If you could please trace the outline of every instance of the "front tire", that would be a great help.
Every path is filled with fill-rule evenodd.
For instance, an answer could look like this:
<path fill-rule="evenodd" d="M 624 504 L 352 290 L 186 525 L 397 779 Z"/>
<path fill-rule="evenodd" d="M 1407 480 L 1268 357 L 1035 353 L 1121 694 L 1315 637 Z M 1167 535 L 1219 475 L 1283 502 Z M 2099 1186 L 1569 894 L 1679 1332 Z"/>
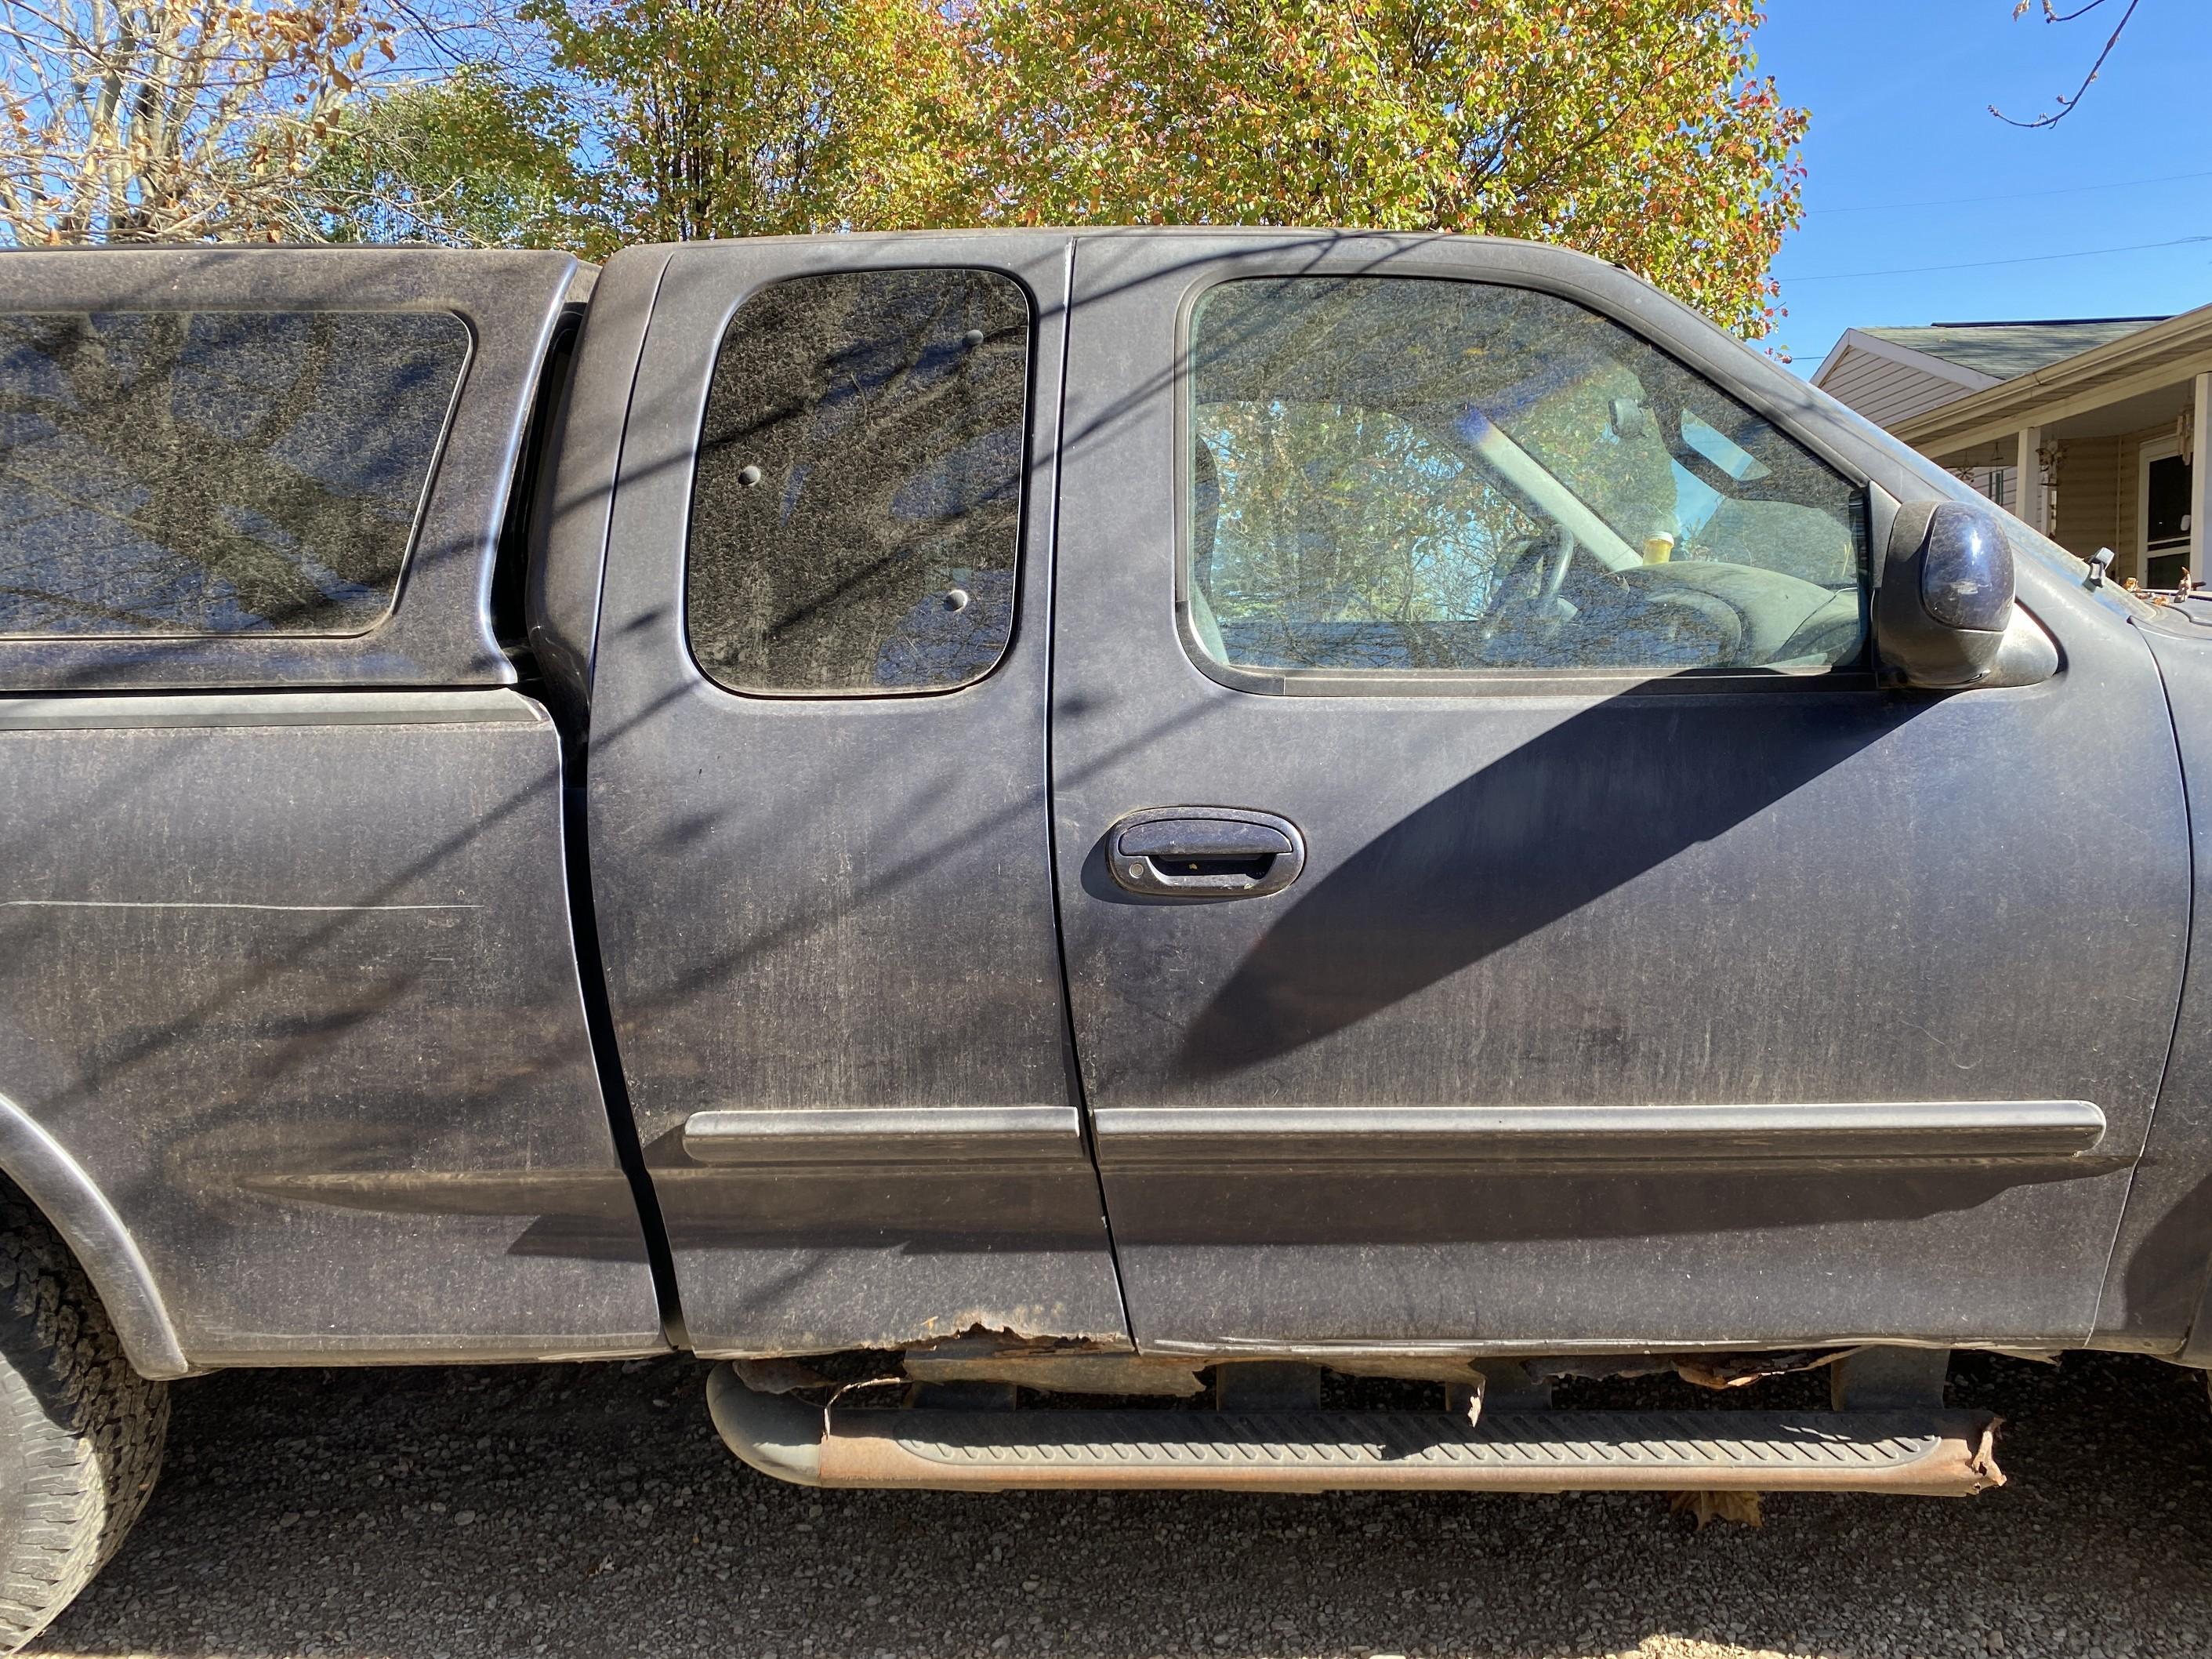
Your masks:
<path fill-rule="evenodd" d="M 131 1367 L 102 1306 L 65 1245 L 16 1189 L 0 1177 L 0 1654 L 13 1653 L 39 1633 L 111 1558 L 144 1507 L 159 1469 L 168 1413 L 167 1385 L 140 1377 Z"/>

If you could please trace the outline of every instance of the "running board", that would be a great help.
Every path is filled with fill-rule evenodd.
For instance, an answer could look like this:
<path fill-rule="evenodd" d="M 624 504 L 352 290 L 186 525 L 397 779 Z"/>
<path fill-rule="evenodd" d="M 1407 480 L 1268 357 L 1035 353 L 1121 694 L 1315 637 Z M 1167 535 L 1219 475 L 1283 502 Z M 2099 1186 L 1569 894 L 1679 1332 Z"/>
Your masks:
<path fill-rule="evenodd" d="M 1264 1414 L 1168 1410 L 969 1411 L 826 1408 L 749 1389 L 725 1364 L 709 1378 L 709 1412 L 725 1443 L 751 1468 L 788 1482 L 824 1487 L 998 1490 L 1055 1487 L 1316 1491 L 1362 1489 L 1861 1491 L 1965 1497 L 2003 1482 L 1990 1452 L 1996 1419 L 1985 1413 L 1941 1410 L 1887 1412 L 1495 1413 L 1473 1423 L 1455 1413 L 1303 1412 Z"/>

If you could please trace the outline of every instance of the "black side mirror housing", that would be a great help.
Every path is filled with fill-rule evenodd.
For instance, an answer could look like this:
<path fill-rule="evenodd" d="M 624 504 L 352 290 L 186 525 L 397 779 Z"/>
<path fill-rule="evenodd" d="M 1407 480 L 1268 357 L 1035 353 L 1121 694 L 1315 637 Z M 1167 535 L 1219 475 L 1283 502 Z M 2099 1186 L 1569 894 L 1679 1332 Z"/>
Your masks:
<path fill-rule="evenodd" d="M 2056 648 L 2039 626 L 2019 612 L 2015 603 L 2014 550 L 1997 510 L 1953 501 L 1899 505 L 1888 538 L 1884 566 L 1875 600 L 1875 633 L 1884 678 L 1891 684 L 1931 690 L 1959 690 L 1987 684 L 2021 684 L 2048 677 L 2057 667 Z"/>

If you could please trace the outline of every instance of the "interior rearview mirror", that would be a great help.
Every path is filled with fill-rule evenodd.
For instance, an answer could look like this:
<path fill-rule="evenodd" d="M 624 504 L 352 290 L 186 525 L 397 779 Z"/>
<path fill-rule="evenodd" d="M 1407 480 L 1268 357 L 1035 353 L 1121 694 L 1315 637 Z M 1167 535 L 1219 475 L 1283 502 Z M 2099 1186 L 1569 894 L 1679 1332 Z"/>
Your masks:
<path fill-rule="evenodd" d="M 2014 554 L 1997 510 L 1954 501 L 1901 504 L 1891 530 L 1875 605 L 1875 632 L 1884 678 L 1890 684 L 1933 690 L 1959 690 L 1978 685 L 2027 684 L 2049 677 L 2058 666 L 2056 646 L 2037 623 L 2017 608 L 2014 590 Z"/>

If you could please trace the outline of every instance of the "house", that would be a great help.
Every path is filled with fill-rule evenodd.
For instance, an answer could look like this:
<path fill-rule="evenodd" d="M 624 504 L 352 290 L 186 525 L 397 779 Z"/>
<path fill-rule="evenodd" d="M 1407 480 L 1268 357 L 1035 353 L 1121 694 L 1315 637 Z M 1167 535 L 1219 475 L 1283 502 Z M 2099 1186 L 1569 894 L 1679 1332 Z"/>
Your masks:
<path fill-rule="evenodd" d="M 2166 319 L 2159 317 L 1937 324 L 1924 326 L 1853 329 L 1848 331 L 1815 371 L 1812 383 L 1887 429 L 1934 408 Z M 2015 505 L 2014 468 L 2007 465 L 1978 470 L 1969 481 L 2004 506 Z"/>
<path fill-rule="evenodd" d="M 2185 570 L 2202 577 L 2208 440 L 2212 434 L 2212 305 L 2174 317 L 2081 319 L 1850 330 L 1814 374 L 1815 383 L 2007 506 L 2069 550 L 2085 556 L 2105 546 L 2115 550 L 2114 575 L 2149 586 L 2175 586 Z"/>

